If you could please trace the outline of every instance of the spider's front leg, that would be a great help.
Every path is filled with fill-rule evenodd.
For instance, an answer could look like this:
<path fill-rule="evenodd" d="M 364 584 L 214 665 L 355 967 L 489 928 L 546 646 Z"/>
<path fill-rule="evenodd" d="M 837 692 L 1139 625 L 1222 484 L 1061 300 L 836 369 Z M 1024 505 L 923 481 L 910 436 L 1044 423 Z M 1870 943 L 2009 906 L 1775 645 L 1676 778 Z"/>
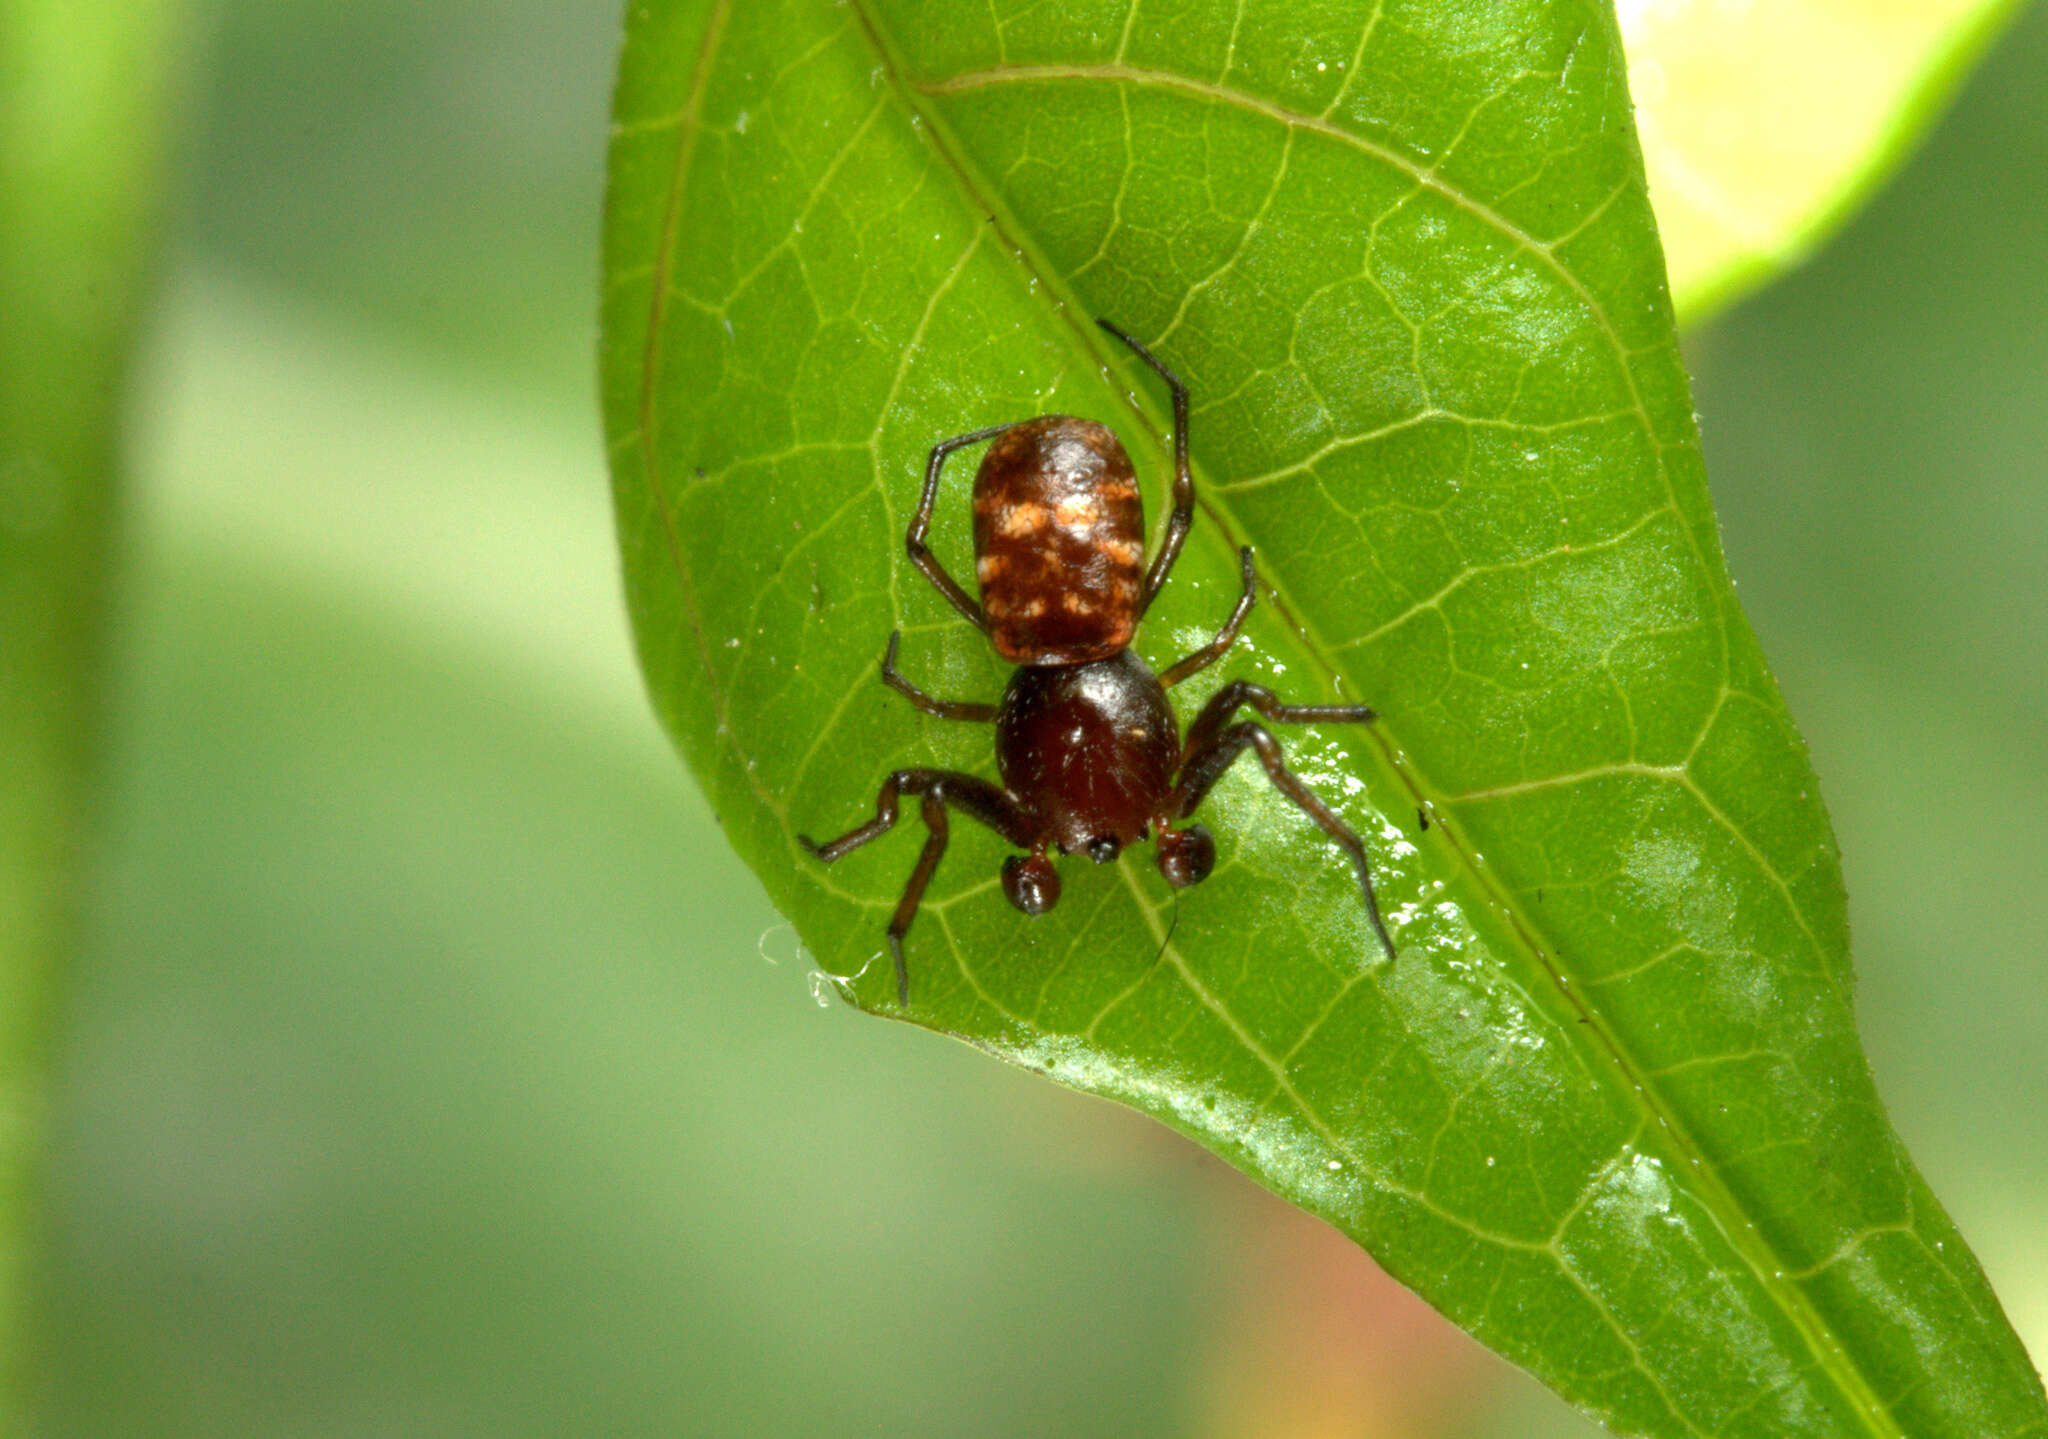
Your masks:
<path fill-rule="evenodd" d="M 927 839 L 899 901 L 887 931 L 898 984 L 899 1004 L 908 1007 L 908 978 L 902 943 L 949 838 L 948 805 L 976 819 L 1021 848 L 1034 848 L 1036 831 L 1028 814 L 1004 790 L 976 776 L 945 770 L 909 769 L 892 772 L 880 788 L 874 818 L 834 840 L 822 844 L 800 834 L 799 842 L 823 863 L 830 864 L 888 832 L 899 819 L 899 798 L 906 793 L 921 796 L 921 815 L 928 829 Z"/>
<path fill-rule="evenodd" d="M 1265 727 L 1253 721 L 1229 722 L 1238 709 L 1249 705 L 1270 720 L 1290 723 L 1371 721 L 1375 713 L 1367 706 L 1285 705 L 1263 687 L 1246 681 L 1232 681 L 1219 690 L 1189 728 L 1169 809 L 1181 820 L 1192 814 L 1225 771 L 1247 747 L 1255 750 L 1271 782 L 1351 855 L 1369 919 L 1390 960 L 1396 956 L 1395 946 L 1381 916 L 1366 848 L 1358 835 L 1288 768 L 1281 745 Z"/>

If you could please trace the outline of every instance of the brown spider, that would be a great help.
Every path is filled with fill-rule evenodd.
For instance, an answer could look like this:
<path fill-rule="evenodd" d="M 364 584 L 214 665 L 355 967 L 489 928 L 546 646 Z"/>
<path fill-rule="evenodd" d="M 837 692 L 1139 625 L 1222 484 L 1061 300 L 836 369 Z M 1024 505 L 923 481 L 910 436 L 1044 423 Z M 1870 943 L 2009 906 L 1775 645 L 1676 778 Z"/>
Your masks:
<path fill-rule="evenodd" d="M 1390 959 L 1395 949 L 1380 914 L 1365 848 L 1358 836 L 1287 768 L 1280 745 L 1260 723 L 1228 721 L 1244 705 L 1277 722 L 1370 721 L 1374 712 L 1364 705 L 1285 705 L 1260 685 L 1237 679 L 1223 686 L 1197 716 L 1183 743 L 1165 691 L 1219 660 L 1233 643 L 1256 597 L 1251 549 L 1241 549 L 1242 594 L 1216 638 L 1157 675 L 1128 647 L 1138 624 L 1169 576 L 1193 520 L 1194 492 L 1188 457 L 1188 394 L 1175 373 L 1119 327 L 1097 321 L 1159 374 L 1171 389 L 1175 431 L 1173 508 L 1160 551 L 1145 568 L 1142 505 L 1131 461 L 1114 433 L 1094 421 L 1056 414 L 941 440 L 930 452 L 921 499 L 905 537 L 909 557 L 954 608 L 986 635 L 1002 658 L 1018 666 L 997 705 L 936 699 L 913 685 L 894 668 L 901 631 L 890 634 L 881 678 L 927 715 L 993 724 L 1001 787 L 962 771 L 897 769 L 882 784 L 874 818 L 829 843 L 798 839 L 827 864 L 880 837 L 897 822 L 900 795 L 918 794 L 929 835 L 887 930 L 902 1005 L 908 1004 L 908 975 L 901 943 L 948 842 L 948 805 L 986 825 L 1030 855 L 1008 857 L 1001 872 L 1005 895 L 1025 915 L 1040 915 L 1056 905 L 1061 885 L 1048 848 L 1107 862 L 1155 829 L 1159 871 L 1176 889 L 1198 883 L 1213 870 L 1216 846 L 1205 826 L 1171 827 L 1189 817 L 1240 752 L 1254 749 L 1273 784 L 1351 854 L 1368 916 Z M 991 438 L 973 489 L 973 534 L 980 605 L 948 574 L 925 543 L 944 462 L 954 451 Z"/>

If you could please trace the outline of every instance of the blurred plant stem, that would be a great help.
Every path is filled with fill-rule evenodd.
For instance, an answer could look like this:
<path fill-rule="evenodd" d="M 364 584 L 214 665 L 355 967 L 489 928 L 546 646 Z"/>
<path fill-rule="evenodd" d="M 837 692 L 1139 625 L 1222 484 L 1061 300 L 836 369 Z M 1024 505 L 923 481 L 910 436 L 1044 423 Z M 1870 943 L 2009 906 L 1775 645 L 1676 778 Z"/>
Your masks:
<path fill-rule="evenodd" d="M 176 0 L 130 0 L 100 7 L 67 0 L 0 0 L 0 1307 L 0 1427 L 18 1433 L 26 1395 L 24 1292 L 33 1242 L 47 1064 L 48 1019 L 74 939 L 90 830 L 106 643 L 105 613 L 117 531 L 120 411 L 160 194 Z"/>

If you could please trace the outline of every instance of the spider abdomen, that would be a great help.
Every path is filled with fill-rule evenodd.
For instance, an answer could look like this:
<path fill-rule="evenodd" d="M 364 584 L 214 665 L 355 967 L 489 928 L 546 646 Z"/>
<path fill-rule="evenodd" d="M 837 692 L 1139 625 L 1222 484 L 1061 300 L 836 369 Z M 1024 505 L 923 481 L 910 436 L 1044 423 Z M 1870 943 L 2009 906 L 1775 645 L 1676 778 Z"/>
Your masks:
<path fill-rule="evenodd" d="M 1157 677 L 1137 655 L 1125 650 L 1103 660 L 1076 665 L 1022 667 L 1013 674 L 998 710 L 996 756 L 1003 782 L 1012 794 L 1032 795 L 1047 837 L 1065 852 L 1107 857 L 1143 836 L 1149 823 L 1159 816 L 1169 796 L 1179 748 L 1178 726 Z"/>
<path fill-rule="evenodd" d="M 1138 619 L 1144 560 L 1143 507 L 1131 461 L 1117 437 L 1105 425 L 1057 414 L 1017 424 L 994 439 L 979 468 L 973 491 L 973 533 L 977 578 L 994 648 L 1009 663 L 1032 665 L 1068 665 L 1104 659 L 1129 645 Z"/>

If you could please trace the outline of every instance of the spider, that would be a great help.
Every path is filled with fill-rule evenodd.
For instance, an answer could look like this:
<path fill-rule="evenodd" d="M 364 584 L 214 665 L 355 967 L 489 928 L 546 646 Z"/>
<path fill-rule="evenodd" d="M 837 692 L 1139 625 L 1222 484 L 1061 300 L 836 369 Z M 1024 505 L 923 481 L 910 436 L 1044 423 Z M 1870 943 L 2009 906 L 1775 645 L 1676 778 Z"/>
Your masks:
<path fill-rule="evenodd" d="M 1201 882 L 1215 867 L 1215 840 L 1199 822 L 1182 827 L 1239 754 L 1254 749 L 1272 783 L 1351 855 L 1370 922 L 1390 959 L 1395 950 L 1380 913 L 1365 849 L 1358 835 L 1287 767 L 1279 742 L 1257 721 L 1230 722 L 1244 706 L 1277 723 L 1368 722 L 1375 713 L 1365 705 L 1288 705 L 1258 684 L 1234 679 L 1215 692 L 1182 739 L 1165 691 L 1209 667 L 1230 649 L 1256 599 L 1251 548 L 1240 550 L 1241 595 L 1215 638 L 1157 675 L 1128 647 L 1139 622 L 1168 579 L 1193 521 L 1194 495 L 1188 452 L 1188 392 L 1176 374 L 1139 342 L 1106 319 L 1096 322 L 1162 377 L 1171 391 L 1174 428 L 1173 506 L 1158 553 L 1144 566 L 1143 510 L 1132 463 L 1116 435 L 1098 422 L 1057 414 L 942 439 L 929 453 L 922 495 L 905 537 L 909 559 L 1015 670 L 998 704 L 935 699 L 896 669 L 900 630 L 889 635 L 880 678 L 924 713 L 941 719 L 994 724 L 999 785 L 962 771 L 897 769 L 881 785 L 874 818 L 826 844 L 798 836 L 810 853 L 829 865 L 894 827 L 902 795 L 917 795 L 928 836 L 887 929 L 900 1005 L 908 1007 L 909 981 L 902 943 L 949 839 L 949 807 L 979 821 L 1027 853 L 1005 860 L 1001 884 L 1010 903 L 1030 917 L 1057 904 L 1061 881 L 1047 850 L 1085 854 L 1100 865 L 1154 832 L 1160 873 L 1176 890 Z M 980 604 L 952 578 L 926 544 L 943 465 L 956 450 L 992 439 L 973 484 L 973 537 Z"/>

